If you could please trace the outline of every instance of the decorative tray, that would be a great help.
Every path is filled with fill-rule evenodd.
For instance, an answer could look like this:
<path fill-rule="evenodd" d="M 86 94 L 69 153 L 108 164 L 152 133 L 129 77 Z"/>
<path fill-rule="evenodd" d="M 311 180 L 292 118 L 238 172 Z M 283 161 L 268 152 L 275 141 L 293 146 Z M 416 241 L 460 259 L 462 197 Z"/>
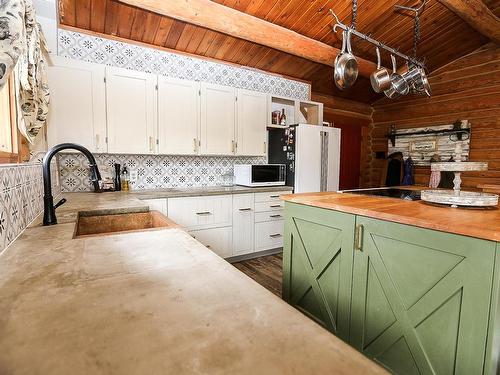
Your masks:
<path fill-rule="evenodd" d="M 457 192 L 454 190 L 423 190 L 421 193 L 421 199 L 428 202 L 449 205 L 452 207 L 465 206 L 485 207 L 498 206 L 498 195 L 479 192 L 461 191 Z"/>

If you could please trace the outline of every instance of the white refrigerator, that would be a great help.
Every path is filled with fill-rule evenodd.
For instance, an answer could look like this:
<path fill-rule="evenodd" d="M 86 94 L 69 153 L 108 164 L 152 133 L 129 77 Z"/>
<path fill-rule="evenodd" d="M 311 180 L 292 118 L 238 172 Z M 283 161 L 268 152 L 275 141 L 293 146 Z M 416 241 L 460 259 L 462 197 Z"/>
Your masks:
<path fill-rule="evenodd" d="M 286 164 L 286 185 L 293 187 L 295 193 L 330 191 L 337 191 L 339 187 L 340 157 L 340 141 L 341 129 L 314 125 L 298 124 L 285 129 L 269 129 L 269 148 L 268 153 L 269 163 Z"/>

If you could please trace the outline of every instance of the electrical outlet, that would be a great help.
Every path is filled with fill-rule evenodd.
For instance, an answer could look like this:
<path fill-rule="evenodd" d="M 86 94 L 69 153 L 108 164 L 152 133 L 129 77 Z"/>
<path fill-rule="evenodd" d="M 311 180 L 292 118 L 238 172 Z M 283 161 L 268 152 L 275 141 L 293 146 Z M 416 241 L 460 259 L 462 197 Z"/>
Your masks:
<path fill-rule="evenodd" d="M 137 181 L 138 175 L 137 171 L 135 170 L 131 170 L 130 173 L 130 181 L 131 183 L 135 183 Z"/>

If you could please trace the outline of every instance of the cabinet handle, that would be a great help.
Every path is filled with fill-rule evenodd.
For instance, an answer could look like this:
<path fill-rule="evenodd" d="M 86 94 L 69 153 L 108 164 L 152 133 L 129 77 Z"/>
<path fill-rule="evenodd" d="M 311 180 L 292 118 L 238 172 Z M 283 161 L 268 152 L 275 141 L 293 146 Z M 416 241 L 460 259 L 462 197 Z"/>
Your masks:
<path fill-rule="evenodd" d="M 281 215 L 278 214 L 274 215 L 270 215 L 270 218 L 279 218 L 283 216 Z"/>
<path fill-rule="evenodd" d="M 154 146 L 154 142 L 153 137 L 150 136 L 149 139 L 149 151 L 153 151 Z"/>
<path fill-rule="evenodd" d="M 212 247 L 209 245 L 205 245 L 205 247 L 210 249 Z"/>
<path fill-rule="evenodd" d="M 266 142 L 263 142 L 263 147 L 264 145 L 263 150 L 264 156 L 267 152 Z"/>
<path fill-rule="evenodd" d="M 196 215 L 209 215 L 212 213 L 208 211 L 203 211 L 205 212 L 197 212 Z"/>
<path fill-rule="evenodd" d="M 270 205 L 270 208 L 281 208 L 282 207 L 281 204 L 277 204 L 279 205 Z"/>
<path fill-rule="evenodd" d="M 196 154 L 197 151 L 197 148 L 198 142 L 196 138 L 193 138 L 193 150 Z"/>
<path fill-rule="evenodd" d="M 271 195 L 270 198 L 279 198 L 279 195 Z"/>
<path fill-rule="evenodd" d="M 99 149 L 99 134 L 96 134 L 95 137 L 95 143 L 96 149 Z"/>
<path fill-rule="evenodd" d="M 355 250 L 362 251 L 363 249 L 363 239 L 364 229 L 363 225 L 360 224 L 356 226 L 355 235 Z"/>
<path fill-rule="evenodd" d="M 234 155 L 235 151 L 235 142 L 236 141 L 232 140 L 232 152 Z"/>
<path fill-rule="evenodd" d="M 280 234 L 273 234 L 269 236 L 272 238 L 278 238 L 283 236 Z"/>
<path fill-rule="evenodd" d="M 253 209 L 249 208 L 240 208 L 239 211 L 250 211 Z"/>

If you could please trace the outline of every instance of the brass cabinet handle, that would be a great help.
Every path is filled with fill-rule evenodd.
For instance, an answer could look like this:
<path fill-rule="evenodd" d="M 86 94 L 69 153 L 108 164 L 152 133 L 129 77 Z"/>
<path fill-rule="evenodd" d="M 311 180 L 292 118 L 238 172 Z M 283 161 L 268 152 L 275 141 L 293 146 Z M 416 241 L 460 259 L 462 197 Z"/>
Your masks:
<path fill-rule="evenodd" d="M 273 234 L 269 236 L 272 238 L 278 238 L 283 236 L 280 234 Z"/>
<path fill-rule="evenodd" d="M 208 211 L 203 211 L 205 212 L 196 212 L 196 215 L 209 215 L 212 213 Z"/>
<path fill-rule="evenodd" d="M 355 235 L 355 250 L 362 251 L 363 249 L 363 239 L 364 229 L 363 225 L 359 224 L 356 226 Z"/>
<path fill-rule="evenodd" d="M 149 151 L 153 151 L 154 146 L 153 144 L 154 142 L 153 137 L 150 136 L 149 139 Z"/>
<path fill-rule="evenodd" d="M 196 138 L 193 138 L 193 150 L 196 154 L 197 150 L 197 147 L 198 143 Z"/>

